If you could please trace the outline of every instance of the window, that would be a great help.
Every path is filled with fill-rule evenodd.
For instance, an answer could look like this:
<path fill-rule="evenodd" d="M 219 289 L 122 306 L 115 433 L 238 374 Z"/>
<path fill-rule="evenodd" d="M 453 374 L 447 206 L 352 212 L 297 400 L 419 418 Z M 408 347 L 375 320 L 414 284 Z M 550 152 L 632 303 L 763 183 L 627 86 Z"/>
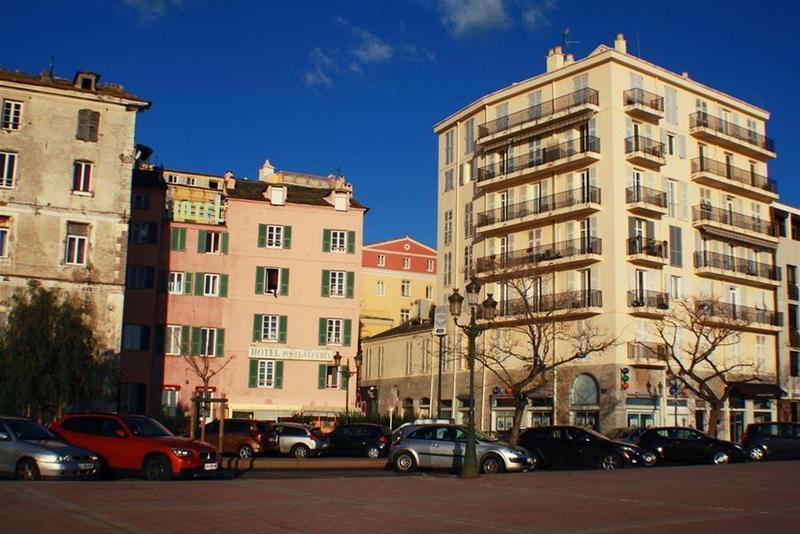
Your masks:
<path fill-rule="evenodd" d="M 444 185 L 444 191 L 447 192 L 454 188 L 453 177 L 453 169 L 445 170 Z"/>
<path fill-rule="evenodd" d="M 9 254 L 9 249 L 10 229 L 6 225 L 8 224 L 7 220 L 3 220 L 0 224 L 4 224 L 0 228 L 0 258 L 7 258 Z"/>
<path fill-rule="evenodd" d="M 89 193 L 90 191 L 93 168 L 93 163 L 86 161 L 74 161 L 73 175 L 72 192 Z"/>
<path fill-rule="evenodd" d="M 444 285 L 447 286 L 451 285 L 452 281 L 452 252 L 448 252 L 443 255 L 444 261 L 444 271 L 443 275 Z"/>
<path fill-rule="evenodd" d="M 410 317 L 410 313 L 409 309 L 401 309 L 400 312 L 400 319 L 401 323 L 405 323 L 409 321 Z"/>
<path fill-rule="evenodd" d="M 262 322 L 261 341 L 278 341 L 279 323 L 279 316 L 275 315 L 262 315 Z"/>
<path fill-rule="evenodd" d="M 275 385 L 275 362 L 271 360 L 258 360 L 257 375 L 256 385 L 260 388 L 273 388 Z"/>
<path fill-rule="evenodd" d="M 272 205 L 283 205 L 285 201 L 285 190 L 283 187 L 279 187 L 271 186 L 270 189 L 270 201 Z"/>
<path fill-rule="evenodd" d="M 411 268 L 411 258 L 407 257 L 404 257 L 403 260 L 403 269 L 408 270 Z"/>
<path fill-rule="evenodd" d="M 98 134 L 100 113 L 98 112 L 86 109 L 83 109 L 78 111 L 78 124 L 76 136 L 77 139 L 89 142 L 96 142 L 98 139 Z"/>
<path fill-rule="evenodd" d="M 452 234 L 453 214 L 452 210 L 447 210 L 444 215 L 444 244 L 447 245 L 452 241 Z"/>
<path fill-rule="evenodd" d="M 464 280 L 469 280 L 471 276 L 472 262 L 472 247 L 468 245 L 469 246 L 465 246 L 464 253 Z"/>
<path fill-rule="evenodd" d="M 122 346 L 123 350 L 142 351 L 149 350 L 150 344 L 150 326 L 146 325 L 141 325 L 127 324 L 123 326 L 123 335 Z"/>
<path fill-rule="evenodd" d="M 682 298 L 682 278 L 678 276 L 670 276 L 670 298 L 674 299 L 678 299 Z"/>
<path fill-rule="evenodd" d="M 283 227 L 274 225 L 267 225 L 266 229 L 267 233 L 266 242 L 266 247 L 271 248 L 283 248 Z"/>
<path fill-rule="evenodd" d="M 432 339 L 425 339 L 423 342 L 423 349 L 421 366 L 422 373 L 425 374 L 430 373 L 431 369 L 432 359 Z"/>
<path fill-rule="evenodd" d="M 464 153 L 468 154 L 474 150 L 474 118 L 471 118 L 464 123 Z"/>
<path fill-rule="evenodd" d="M 347 198 L 348 198 L 346 194 L 336 194 L 334 198 L 334 206 L 336 211 L 347 211 Z"/>
<path fill-rule="evenodd" d="M 130 265 L 127 270 L 126 283 L 126 287 L 138 289 L 153 288 L 154 286 L 154 280 L 155 268 L 151 266 L 144 266 Z"/>
<path fill-rule="evenodd" d="M 259 294 L 288 295 L 289 273 L 289 268 L 258 267 L 257 271 L 255 292 Z"/>
<path fill-rule="evenodd" d="M 186 251 L 186 238 L 187 228 L 170 228 L 170 250 L 175 251 Z"/>
<path fill-rule="evenodd" d="M 176 389 L 173 388 L 169 389 L 162 389 L 162 406 L 173 411 L 178 407 L 179 399 L 179 394 L 180 392 Z"/>
<path fill-rule="evenodd" d="M 384 254 L 378 254 L 377 257 L 377 265 L 380 267 L 384 267 L 386 264 L 386 259 Z"/>
<path fill-rule="evenodd" d="M 345 277 L 346 273 L 342 271 L 329 271 L 329 296 L 338 296 L 343 297 L 345 294 Z"/>
<path fill-rule="evenodd" d="M 204 231 L 199 232 L 199 239 L 201 239 L 199 249 L 202 253 L 211 254 L 220 254 L 221 250 L 222 232 Z"/>
<path fill-rule="evenodd" d="M 183 272 L 170 272 L 168 278 L 168 292 L 171 294 L 183 294 L 184 290 L 184 276 L 185 276 Z"/>
<path fill-rule="evenodd" d="M 800 352 L 796 351 L 790 351 L 790 377 L 800 377 Z"/>
<path fill-rule="evenodd" d="M 205 273 L 204 277 L 203 296 L 219 296 L 220 290 L 220 274 L 213 274 Z"/>
<path fill-rule="evenodd" d="M 22 103 L 20 102 L 9 100 L 3 100 L 2 116 L 0 123 L 0 128 L 7 130 L 19 130 L 21 125 L 21 121 Z"/>
<path fill-rule="evenodd" d="M 384 281 L 380 280 L 377 283 L 376 292 L 377 296 L 385 296 L 385 285 Z"/>
<path fill-rule="evenodd" d="M 766 355 L 766 337 L 763 335 L 756 335 L 756 364 L 758 372 L 765 372 L 764 368 Z"/>
<path fill-rule="evenodd" d="M 15 179 L 15 172 L 17 164 L 17 154 L 12 152 L 6 152 L 0 151 L 0 187 L 5 188 L 10 188 L 14 187 Z"/>
<path fill-rule="evenodd" d="M 157 223 L 132 221 L 130 224 L 130 242 L 134 244 L 155 244 L 157 241 Z"/>
<path fill-rule="evenodd" d="M 669 216 L 673 217 L 677 217 L 678 209 L 678 183 L 674 180 L 668 180 L 667 185 L 667 199 L 669 214 Z"/>
<path fill-rule="evenodd" d="M 331 252 L 337 252 L 344 253 L 347 249 L 347 245 L 346 241 L 347 233 L 346 231 L 336 230 L 331 230 Z"/>
<path fill-rule="evenodd" d="M 132 198 L 132 207 L 135 209 L 149 209 L 150 203 L 150 193 L 133 193 Z"/>
<path fill-rule="evenodd" d="M 327 329 L 326 344 L 332 344 L 337 345 L 342 344 L 342 325 L 343 321 L 340 319 L 327 319 Z"/>
<path fill-rule="evenodd" d="M 433 272 L 434 268 L 434 260 L 427 260 L 427 265 L 426 270 L 429 272 Z"/>
<path fill-rule="evenodd" d="M 405 375 L 411 375 L 413 370 L 413 341 L 407 341 L 405 347 Z"/>
<path fill-rule="evenodd" d="M 681 227 L 671 226 L 669 227 L 670 233 L 670 265 L 676 267 L 682 267 L 682 231 Z"/>
<path fill-rule="evenodd" d="M 378 347 L 377 371 L 377 377 L 382 377 L 384 373 L 384 346 Z"/>
<path fill-rule="evenodd" d="M 454 157 L 454 142 L 455 130 L 453 129 L 445 133 L 445 164 L 452 164 Z"/>
<path fill-rule="evenodd" d="M 324 383 L 325 389 L 338 389 L 340 386 L 340 370 L 338 367 L 331 365 L 327 365 L 323 367 L 323 371 L 325 374 L 324 378 L 325 382 Z"/>
<path fill-rule="evenodd" d="M 432 298 L 432 286 L 428 285 L 430 286 L 426 286 L 425 293 L 425 297 L 427 300 L 431 300 Z"/>
<path fill-rule="evenodd" d="M 182 338 L 183 327 L 179 325 L 167 325 L 165 335 L 165 354 L 172 355 L 177 355 L 181 354 Z"/>
<path fill-rule="evenodd" d="M 208 328 L 204 327 L 200 329 L 200 346 L 199 355 L 204 356 L 216 356 L 217 328 Z"/>
<path fill-rule="evenodd" d="M 402 297 L 409 297 L 410 295 L 410 288 L 411 284 L 410 280 L 402 280 L 401 283 L 401 290 L 400 292 Z"/>
<path fill-rule="evenodd" d="M 675 155 L 675 146 L 676 136 L 673 134 L 666 134 L 666 144 L 665 148 L 668 155 Z"/>
<path fill-rule="evenodd" d="M 70 265 L 86 265 L 87 261 L 88 235 L 89 225 L 84 223 L 68 223 L 67 228 L 66 255 L 66 263 Z"/>
<path fill-rule="evenodd" d="M 467 238 L 474 237 L 473 214 L 473 206 L 472 202 L 465 203 L 464 228 L 464 237 Z"/>

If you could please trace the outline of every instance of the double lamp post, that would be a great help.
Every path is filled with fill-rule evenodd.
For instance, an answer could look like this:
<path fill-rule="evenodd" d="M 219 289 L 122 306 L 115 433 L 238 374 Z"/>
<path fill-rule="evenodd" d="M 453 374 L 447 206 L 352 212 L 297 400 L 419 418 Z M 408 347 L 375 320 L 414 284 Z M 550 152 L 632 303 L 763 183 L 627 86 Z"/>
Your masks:
<path fill-rule="evenodd" d="M 355 371 L 351 371 L 349 365 L 349 359 L 342 370 L 341 364 L 342 358 L 341 354 L 337 351 L 333 357 L 336 368 L 340 370 L 341 374 L 341 378 L 345 381 L 346 396 L 345 407 L 345 415 L 349 417 L 349 379 L 353 376 L 359 374 L 363 359 L 362 354 L 359 347 L 359 350 L 354 358 L 356 369 Z M 358 377 L 357 375 L 356 388 L 358 388 Z"/>

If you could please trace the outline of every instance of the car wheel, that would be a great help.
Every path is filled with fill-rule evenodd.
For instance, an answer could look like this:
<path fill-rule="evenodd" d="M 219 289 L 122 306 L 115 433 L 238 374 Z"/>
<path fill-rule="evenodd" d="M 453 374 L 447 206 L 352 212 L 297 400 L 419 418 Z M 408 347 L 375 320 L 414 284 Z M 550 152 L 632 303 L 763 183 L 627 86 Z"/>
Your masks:
<path fill-rule="evenodd" d="M 728 454 L 722 451 L 718 451 L 713 454 L 711 458 L 711 462 L 715 465 L 724 465 L 728 463 L 730 458 Z"/>
<path fill-rule="evenodd" d="M 172 479 L 171 463 L 164 457 L 159 455 L 157 456 L 152 456 L 146 459 L 142 469 L 144 479 L 152 481 L 163 481 Z"/>
<path fill-rule="evenodd" d="M 480 467 L 482 472 L 486 474 L 493 474 L 502 473 L 504 470 L 504 464 L 501 458 L 495 454 L 491 454 L 482 459 Z"/>
<path fill-rule="evenodd" d="M 654 454 L 649 452 L 645 452 L 642 457 L 643 458 L 644 466 L 647 467 L 652 467 L 656 465 L 657 463 L 657 456 Z"/>
<path fill-rule="evenodd" d="M 40 472 L 35 461 L 31 459 L 22 459 L 17 465 L 15 472 L 15 479 L 21 481 L 36 481 L 41 479 Z"/>
<path fill-rule="evenodd" d="M 531 464 L 529 470 L 530 471 L 536 470 L 542 468 L 542 464 L 541 459 L 537 453 L 533 452 L 530 453 Z"/>
<path fill-rule="evenodd" d="M 752 461 L 762 461 L 765 457 L 765 453 L 763 449 L 759 447 L 751 447 L 748 451 L 748 458 Z"/>
<path fill-rule="evenodd" d="M 613 453 L 609 453 L 602 456 L 600 460 L 600 468 L 604 470 L 614 470 L 622 468 L 622 462 L 618 455 Z"/>
<path fill-rule="evenodd" d="M 238 457 L 242 459 L 252 459 L 254 456 L 254 452 L 252 448 L 248 445 L 241 445 L 238 450 Z"/>
<path fill-rule="evenodd" d="M 310 449 L 306 445 L 300 444 L 296 444 L 298 445 L 293 446 L 290 452 L 291 456 L 295 458 L 307 458 L 310 453 Z"/>
<path fill-rule="evenodd" d="M 406 452 L 402 452 L 396 455 L 394 460 L 394 464 L 395 470 L 399 472 L 406 473 L 414 471 L 416 467 L 416 462 L 414 458 L 410 453 Z"/>
<path fill-rule="evenodd" d="M 376 447 L 369 447 L 367 451 L 367 457 L 371 459 L 378 459 L 380 455 L 380 449 Z"/>

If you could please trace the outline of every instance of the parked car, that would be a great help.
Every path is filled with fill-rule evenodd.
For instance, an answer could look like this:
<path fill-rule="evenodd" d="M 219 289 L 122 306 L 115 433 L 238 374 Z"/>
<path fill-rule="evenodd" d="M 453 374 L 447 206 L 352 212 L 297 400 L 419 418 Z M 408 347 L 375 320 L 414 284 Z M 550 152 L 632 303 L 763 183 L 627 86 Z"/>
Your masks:
<path fill-rule="evenodd" d="M 388 427 L 376 424 L 359 423 L 339 426 L 328 436 L 330 444 L 329 454 L 345 456 L 364 456 L 374 459 L 388 455 L 391 436 L 391 432 Z"/>
<path fill-rule="evenodd" d="M 519 437 L 518 444 L 528 450 L 536 467 L 560 466 L 569 467 L 597 467 L 607 470 L 618 469 L 627 466 L 652 466 L 657 462 L 654 454 L 628 442 L 612 440 L 593 430 L 575 426 L 546 426 L 527 429 Z"/>
<path fill-rule="evenodd" d="M 768 459 L 800 459 L 800 424 L 787 422 L 777 423 L 772 423 L 757 423 L 748 425 L 742 440 L 742 447 L 750 460 L 757 461 Z"/>
<path fill-rule="evenodd" d="M 639 436 L 638 441 L 639 446 L 655 453 L 658 457 L 660 462 L 669 463 L 689 463 L 693 464 L 710 463 L 717 465 L 726 464 L 730 461 L 742 460 L 744 456 L 742 446 L 730 442 L 710 437 L 694 429 L 686 427 L 655 427 L 646 430 Z"/>
<path fill-rule="evenodd" d="M 329 441 L 322 433 L 320 429 L 303 424 L 285 422 L 272 425 L 272 431 L 268 437 L 267 444 L 267 451 L 275 454 L 290 455 L 296 458 L 304 458 L 314 455 L 319 455 L 327 453 L 329 449 Z"/>
<path fill-rule="evenodd" d="M 98 456 L 92 452 L 68 443 L 42 425 L 30 419 L 0 416 L 0 475 L 11 476 L 18 480 L 29 481 L 45 478 L 93 478 L 99 474 L 100 464 Z"/>
<path fill-rule="evenodd" d="M 225 419 L 223 429 L 224 434 L 222 454 L 232 454 L 244 459 L 252 458 L 263 453 L 267 448 L 267 440 L 272 431 L 270 424 L 265 421 L 259 421 L 248 419 Z M 215 420 L 205 425 L 204 441 L 216 447 L 219 439 L 219 420 Z"/>
<path fill-rule="evenodd" d="M 173 477 L 189 477 L 216 473 L 220 469 L 216 449 L 205 442 L 175 436 L 158 422 L 148 417 L 140 415 L 122 415 L 114 413 L 78 413 L 64 416 L 52 425 L 53 430 L 70 443 L 95 451 L 106 471 L 116 474 L 137 474 L 149 480 L 167 480 Z"/>
<path fill-rule="evenodd" d="M 389 454 L 389 462 L 398 472 L 409 472 L 418 468 L 459 469 L 463 462 L 467 432 L 465 427 L 451 424 L 407 425 L 394 435 Z M 506 471 L 519 471 L 532 467 L 531 458 L 524 449 L 494 440 L 477 431 L 476 453 L 479 467 L 483 473 L 500 473 Z"/>

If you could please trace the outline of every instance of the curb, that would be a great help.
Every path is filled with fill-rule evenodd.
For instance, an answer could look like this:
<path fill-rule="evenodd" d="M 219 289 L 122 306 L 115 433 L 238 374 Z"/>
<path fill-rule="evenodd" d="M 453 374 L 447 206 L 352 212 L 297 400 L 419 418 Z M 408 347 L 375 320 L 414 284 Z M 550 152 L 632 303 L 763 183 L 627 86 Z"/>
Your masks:
<path fill-rule="evenodd" d="M 302 470 L 364 469 L 385 469 L 387 465 L 386 459 L 346 458 L 307 458 L 303 459 L 287 458 L 266 458 L 244 459 L 235 457 L 223 459 L 222 464 L 223 468 L 239 471 L 264 470 Z"/>

